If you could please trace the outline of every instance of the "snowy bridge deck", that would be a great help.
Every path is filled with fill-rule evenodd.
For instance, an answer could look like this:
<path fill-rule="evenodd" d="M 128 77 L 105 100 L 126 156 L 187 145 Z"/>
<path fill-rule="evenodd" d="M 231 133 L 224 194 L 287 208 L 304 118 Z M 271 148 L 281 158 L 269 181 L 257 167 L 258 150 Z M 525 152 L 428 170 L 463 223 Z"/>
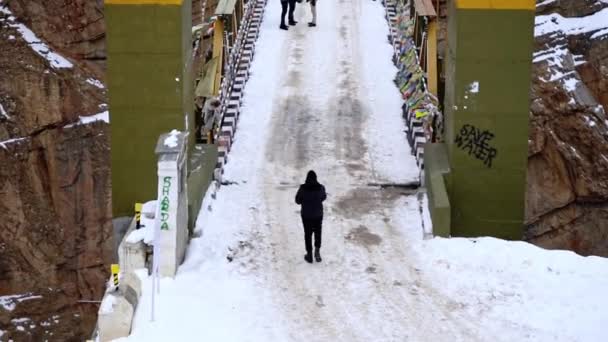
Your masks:
<path fill-rule="evenodd" d="M 419 199 L 396 188 L 369 187 L 370 183 L 406 183 L 418 180 L 419 172 L 404 135 L 400 95 L 392 81 L 396 70 L 391 62 L 392 48 L 387 41 L 388 28 L 381 3 L 368 0 L 318 1 L 318 28 L 308 29 L 309 9 L 306 3 L 297 6 L 296 17 L 300 23 L 286 32 L 279 30 L 279 1 L 268 1 L 235 138 L 223 178 L 232 184 L 221 188 L 216 199 L 206 198 L 197 227 L 203 236 L 193 239 L 176 279 L 163 279 L 154 322 L 150 322 L 149 280 L 144 280 L 144 292 L 129 341 L 518 341 L 522 340 L 599 341 L 608 338 L 601 322 L 608 322 L 607 301 L 588 294 L 608 286 L 608 262 L 598 258 L 580 258 L 569 253 L 546 252 L 522 243 L 512 244 L 496 240 L 423 240 Z M 293 200 L 296 188 L 310 168 L 316 171 L 329 192 L 324 223 L 323 263 L 311 265 L 303 261 L 304 243 L 298 209 Z M 567 286 L 570 291 L 560 292 L 548 289 Z"/>

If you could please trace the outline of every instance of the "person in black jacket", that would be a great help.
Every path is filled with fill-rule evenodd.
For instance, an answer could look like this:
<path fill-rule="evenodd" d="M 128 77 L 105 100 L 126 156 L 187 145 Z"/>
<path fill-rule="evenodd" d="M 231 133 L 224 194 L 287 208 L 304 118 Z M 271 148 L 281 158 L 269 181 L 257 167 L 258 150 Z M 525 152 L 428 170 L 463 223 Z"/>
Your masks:
<path fill-rule="evenodd" d="M 305 183 L 300 186 L 296 195 L 295 200 L 296 204 L 301 205 L 301 213 L 304 229 L 306 253 L 304 257 L 307 262 L 312 263 L 312 236 L 314 233 L 315 245 L 315 259 L 318 263 L 322 261 L 320 254 L 323 213 L 323 206 L 322 202 L 327 198 L 326 194 L 325 187 L 317 181 L 317 174 L 312 170 L 308 172 Z"/>
<path fill-rule="evenodd" d="M 289 22 L 288 22 L 290 26 L 293 26 L 297 24 L 297 20 L 296 22 L 294 18 L 294 13 L 296 6 L 296 1 L 301 2 L 301 0 L 289 0 L 289 13 L 288 18 Z"/>
<path fill-rule="evenodd" d="M 285 17 L 288 11 L 288 0 L 281 0 L 282 11 L 281 16 L 281 20 L 280 29 L 284 30 L 288 30 L 288 26 L 285 23 Z"/>

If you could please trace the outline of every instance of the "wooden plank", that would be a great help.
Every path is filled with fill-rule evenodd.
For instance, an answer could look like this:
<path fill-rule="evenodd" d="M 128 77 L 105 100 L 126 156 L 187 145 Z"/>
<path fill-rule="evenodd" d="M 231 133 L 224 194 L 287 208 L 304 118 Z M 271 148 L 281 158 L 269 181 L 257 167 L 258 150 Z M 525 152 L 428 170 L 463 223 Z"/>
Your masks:
<path fill-rule="evenodd" d="M 221 84 L 221 78 L 223 70 L 223 45 L 224 25 L 222 19 L 215 20 L 214 27 L 213 54 L 213 58 L 218 58 L 218 62 L 219 64 L 216 71 L 217 72 L 214 87 L 214 93 L 217 95 L 220 89 L 219 88 Z"/>
<path fill-rule="evenodd" d="M 428 87 L 429 92 L 436 96 L 438 95 L 438 87 L 437 54 L 437 20 L 434 19 L 430 21 L 428 28 L 428 38 L 427 56 L 426 61 L 427 63 Z"/>
<path fill-rule="evenodd" d="M 416 12 L 419 16 L 424 16 L 433 17 L 437 16 L 437 14 L 431 0 L 414 0 L 414 4 Z"/>

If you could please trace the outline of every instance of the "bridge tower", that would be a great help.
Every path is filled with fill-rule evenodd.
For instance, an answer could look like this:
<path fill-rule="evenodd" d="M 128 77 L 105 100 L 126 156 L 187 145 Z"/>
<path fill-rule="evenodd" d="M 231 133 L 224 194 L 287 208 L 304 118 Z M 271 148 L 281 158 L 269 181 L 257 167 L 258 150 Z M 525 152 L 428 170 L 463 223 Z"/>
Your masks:
<path fill-rule="evenodd" d="M 429 196 L 429 204 L 435 230 L 440 235 L 465 236 L 492 236 L 509 239 L 522 239 L 524 225 L 531 69 L 533 49 L 533 37 L 535 6 L 535 0 L 449 0 L 448 25 L 448 50 L 446 54 L 446 83 L 444 107 L 445 119 L 444 144 L 428 144 L 425 152 L 426 179 Z"/>
<path fill-rule="evenodd" d="M 190 131 L 194 128 L 193 105 L 192 38 L 191 0 L 105 0 L 105 16 L 107 31 L 107 51 L 108 55 L 107 78 L 108 85 L 111 129 L 112 194 L 114 217 L 132 215 L 133 203 L 156 198 L 157 182 L 157 158 L 154 152 L 158 136 L 171 130 Z M 189 134 L 190 146 L 194 144 L 194 134 Z"/>

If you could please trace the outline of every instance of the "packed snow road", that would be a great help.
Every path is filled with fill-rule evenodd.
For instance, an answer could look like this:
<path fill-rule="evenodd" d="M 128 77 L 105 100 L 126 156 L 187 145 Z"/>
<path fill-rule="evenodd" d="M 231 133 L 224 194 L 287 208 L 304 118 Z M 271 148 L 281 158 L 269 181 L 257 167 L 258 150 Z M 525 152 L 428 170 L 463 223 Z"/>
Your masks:
<path fill-rule="evenodd" d="M 418 181 L 419 172 L 403 132 L 400 94 L 392 82 L 396 71 L 391 62 L 391 48 L 387 41 L 388 28 L 381 4 L 368 0 L 318 1 L 318 27 L 308 29 L 309 7 L 305 2 L 297 7 L 296 18 L 300 23 L 286 32 L 279 30 L 280 1 L 270 0 L 267 6 L 234 143 L 223 178 L 231 185 L 223 186 L 215 196 L 207 195 L 197 225 L 198 238 L 191 240 L 186 259 L 175 279 L 163 279 L 156 305 L 156 321 L 150 322 L 150 280 L 144 278 L 144 295 L 139 305 L 130 341 L 455 341 L 576 340 L 581 330 L 593 338 L 602 331 L 599 322 L 607 316 L 600 303 L 586 295 L 589 289 L 580 286 L 558 302 L 545 295 L 538 269 L 528 273 L 503 261 L 503 257 L 518 265 L 541 250 L 523 245 L 513 254 L 507 242 L 458 240 L 424 240 L 420 196 L 399 187 L 378 187 L 373 184 L 399 184 Z M 322 263 L 309 264 L 304 261 L 303 230 L 294 196 L 309 169 L 314 169 L 328 191 L 323 228 Z M 589 260 L 569 255 L 562 258 L 576 261 L 574 269 L 594 270 L 573 275 L 572 282 L 608 275 L 605 261 Z M 583 311 L 592 308 L 586 321 L 568 324 L 562 319 Z M 569 284 L 570 278 L 550 278 L 549 284 Z M 532 307 L 543 304 L 543 315 L 529 315 Z M 549 312 L 560 311 L 564 302 L 572 304 L 554 317 Z"/>

